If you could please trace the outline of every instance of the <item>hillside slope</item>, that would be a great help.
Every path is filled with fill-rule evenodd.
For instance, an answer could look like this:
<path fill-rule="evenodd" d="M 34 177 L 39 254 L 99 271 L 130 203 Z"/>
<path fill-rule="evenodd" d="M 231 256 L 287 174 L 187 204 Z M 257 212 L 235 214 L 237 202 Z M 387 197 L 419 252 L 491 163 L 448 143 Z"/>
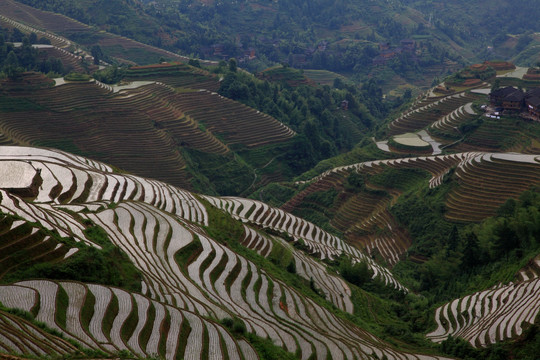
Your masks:
<path fill-rule="evenodd" d="M 280 279 L 275 271 L 258 267 L 253 261 L 260 261 L 258 255 L 244 251 L 240 255 L 236 242 L 246 237 L 262 237 L 279 247 L 275 241 L 256 228 L 236 222 L 198 196 L 166 184 L 129 175 L 115 174 L 104 164 L 58 151 L 20 147 L 1 147 L 1 160 L 11 171 L 2 173 L 2 188 L 9 187 L 11 192 L 2 189 L 1 210 L 6 214 L 22 220 L 17 223 L 31 222 L 64 238 L 66 243 L 84 253 L 88 246 L 99 249 L 106 245 L 96 242 L 89 229 L 102 229 L 111 242 L 125 253 L 142 275 L 142 296 L 113 288 L 62 281 L 27 280 L 0 288 L 0 299 L 5 306 L 31 312 L 49 327 L 89 348 L 109 352 L 126 349 L 140 356 L 156 351 L 166 358 L 175 358 L 176 351 L 195 357 L 222 358 L 226 353 L 229 358 L 257 358 L 243 337 L 235 338 L 214 319 L 234 318 L 242 323 L 246 331 L 264 338 L 269 337 L 273 343 L 303 358 L 344 358 L 363 357 L 373 354 L 395 359 L 420 358 L 396 349 L 347 320 L 324 307 L 322 303 Z M 329 301 L 337 300 L 336 306 L 352 311 L 345 301 L 349 293 L 348 285 L 320 272 L 318 276 L 308 276 L 328 284 L 332 283 L 339 296 L 329 295 Z M 310 241 L 330 249 L 337 254 L 345 251 L 337 238 L 329 245 L 320 229 L 311 225 L 314 234 Z M 30 276 L 28 272 L 7 268 L 7 278 Z M 9 351 L 19 351 L 8 341 L 0 337 L 0 344 Z M 309 260 L 300 253 L 294 256 L 299 264 Z M 26 336 L 23 331 L 14 335 L 14 343 L 20 342 L 18 336 Z M 13 238 L 23 246 L 24 235 Z M 63 257 L 68 259 L 78 255 L 69 252 Z M 315 268 L 306 264 L 303 268 L 307 271 Z M 53 345 L 50 352 L 61 352 Z M 16 296 L 30 292 L 35 296 Z M 25 246 L 30 249 L 35 245 L 27 242 Z M 27 260 L 39 264 L 39 258 Z M 43 270 L 38 266 L 34 275 Z M 292 246 L 288 251 L 297 253 Z"/>
<path fill-rule="evenodd" d="M 170 86 L 157 81 L 137 80 L 126 86 L 109 86 L 95 81 L 85 82 L 66 82 L 62 79 L 53 80 L 28 74 L 26 82 L 7 82 L 3 88 L 3 94 L 12 105 L 6 105 L 0 115 L 0 127 L 7 141 L 18 144 L 39 144 L 63 148 L 82 154 L 93 155 L 97 158 L 129 171 L 163 180 L 176 185 L 191 188 L 190 179 L 193 175 L 188 172 L 182 149 L 187 148 L 231 160 L 230 145 L 243 145 L 249 150 L 275 144 L 286 143 L 296 135 L 293 131 L 272 117 L 206 90 L 189 90 L 184 88 L 180 93 Z M 204 77 L 200 80 L 194 80 L 185 84 L 195 88 L 212 84 L 212 77 Z M 246 169 L 236 176 L 250 176 Z"/>
<path fill-rule="evenodd" d="M 280 1 L 275 3 L 257 0 L 239 3 L 232 1 L 199 1 L 179 2 L 167 0 L 132 2 L 123 0 L 107 1 L 50 1 L 20 0 L 26 4 L 50 11 L 60 12 L 94 28 L 70 30 L 72 26 L 51 26 L 50 29 L 84 45 L 99 43 L 110 56 L 146 64 L 159 50 L 142 47 L 101 33 L 97 29 L 104 30 L 141 41 L 147 44 L 172 50 L 163 57 L 177 59 L 175 53 L 194 54 L 200 58 L 218 60 L 236 56 L 246 67 L 256 72 L 270 65 L 286 62 L 297 68 L 322 69 L 345 73 L 355 79 L 376 78 L 389 89 L 409 83 L 425 88 L 436 77 L 444 77 L 464 64 L 487 59 L 513 59 L 521 65 L 531 65 L 538 61 L 538 29 L 534 19 L 538 16 L 537 8 L 531 3 L 514 6 L 508 1 L 483 1 L 473 6 L 465 0 L 442 5 L 424 1 L 357 1 L 343 0 L 327 2 L 321 1 Z M 5 0 L 20 11 L 8 13 L 24 21 L 40 25 L 30 14 L 34 11 L 11 0 Z M 149 51 L 146 57 L 140 50 Z"/>

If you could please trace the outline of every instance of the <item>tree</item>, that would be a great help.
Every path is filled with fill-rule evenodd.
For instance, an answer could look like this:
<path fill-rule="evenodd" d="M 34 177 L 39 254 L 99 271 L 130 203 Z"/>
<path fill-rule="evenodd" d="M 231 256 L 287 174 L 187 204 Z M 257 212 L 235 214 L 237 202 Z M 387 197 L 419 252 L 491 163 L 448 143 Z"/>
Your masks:
<path fill-rule="evenodd" d="M 517 206 L 517 202 L 512 198 L 509 198 L 498 210 L 496 215 L 504 217 L 508 217 L 513 216 Z"/>
<path fill-rule="evenodd" d="M 455 224 L 452 228 L 452 229 L 448 236 L 447 241 L 448 250 L 455 251 L 457 248 L 459 236 L 459 232 L 457 227 Z"/>
<path fill-rule="evenodd" d="M 465 245 L 463 250 L 462 263 L 466 268 L 471 268 L 476 265 L 480 264 L 480 251 L 478 238 L 474 232 L 468 232 L 465 237 Z"/>
<path fill-rule="evenodd" d="M 499 89 L 500 87 L 500 79 L 496 79 L 493 84 L 491 89 L 491 93 L 492 92 Z"/>
<path fill-rule="evenodd" d="M 37 35 L 33 32 L 32 32 L 29 37 L 29 40 L 30 44 L 36 44 L 38 41 Z"/>
<path fill-rule="evenodd" d="M 93 45 L 91 49 L 91 55 L 92 55 L 94 59 L 93 61 L 95 65 L 99 65 L 101 59 L 102 60 L 104 57 L 104 55 L 100 46 L 98 45 Z"/>
<path fill-rule="evenodd" d="M 198 59 L 189 59 L 188 64 L 189 65 L 199 68 L 201 67 L 200 63 Z"/>
<path fill-rule="evenodd" d="M 333 87 L 338 89 L 342 89 L 344 86 L 342 79 L 336 77 L 333 82 Z"/>
<path fill-rule="evenodd" d="M 51 41 L 47 38 L 46 37 L 42 37 L 38 40 L 38 44 L 44 44 L 51 45 Z"/>
<path fill-rule="evenodd" d="M 15 54 L 13 50 L 9 52 L 4 63 L 5 66 L 12 66 L 16 67 L 19 66 L 19 61 L 16 54 Z"/>
<path fill-rule="evenodd" d="M 231 58 L 229 61 L 229 71 L 232 72 L 236 72 L 237 70 L 237 62 L 235 58 Z"/>
<path fill-rule="evenodd" d="M 342 259 L 339 269 L 341 274 L 344 279 L 357 286 L 361 286 L 372 278 L 372 273 L 368 267 L 367 263 L 364 261 L 358 262 L 353 264 L 349 258 Z"/>
<path fill-rule="evenodd" d="M 497 257 L 503 255 L 503 253 L 508 260 L 508 255 L 511 251 L 519 246 L 520 242 L 518 237 L 515 231 L 510 225 L 508 219 L 504 218 L 496 224 L 495 231 L 495 237 L 493 243 L 494 255 Z"/>

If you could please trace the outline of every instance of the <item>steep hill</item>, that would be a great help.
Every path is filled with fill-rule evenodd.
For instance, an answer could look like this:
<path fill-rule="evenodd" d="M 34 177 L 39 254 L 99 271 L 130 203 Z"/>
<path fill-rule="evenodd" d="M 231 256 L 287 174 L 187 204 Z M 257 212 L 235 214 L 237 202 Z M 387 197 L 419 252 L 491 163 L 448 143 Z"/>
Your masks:
<path fill-rule="evenodd" d="M 294 243 L 301 242 L 302 226 L 313 231 L 304 240 L 327 250 L 320 252 L 309 246 L 305 252 L 287 244 L 280 236 L 267 234 L 264 220 L 261 227 L 235 220 L 209 203 L 224 204 L 219 198 L 205 198 L 157 181 L 115 173 L 107 165 L 58 151 L 20 147 L 1 147 L 1 163 L 11 170 L 2 173 L 1 187 L 10 189 L 1 193 L 4 230 L 12 233 L 9 244 L 3 244 L 31 254 L 26 261 L 31 267 L 2 267 L 3 279 L 20 279 L 15 284 L 0 286 L 0 300 L 5 307 L 26 311 L 58 335 L 105 354 L 126 349 L 139 357 L 155 353 L 169 360 L 183 355 L 189 358 L 258 358 L 253 346 L 261 345 L 259 338 L 269 338 L 276 345 L 303 358 L 346 358 L 374 356 L 398 359 L 421 357 L 397 349 L 361 328 L 342 314 L 354 311 L 348 299 L 351 295 L 349 285 L 334 275 L 320 271 L 327 266 L 316 258 L 344 256 L 363 260 L 374 269 L 374 278 L 384 270 L 370 260 L 312 224 L 290 217 L 288 227 Z M 84 273 L 64 273 L 62 264 L 73 259 L 71 267 L 81 266 L 76 257 L 89 251 L 100 253 L 112 245 L 119 248 L 141 274 L 140 295 L 114 287 L 68 281 L 71 277 L 85 277 Z M 0 337 L 0 346 L 7 351 L 39 355 L 73 352 L 68 346 L 61 347 L 59 342 L 39 348 L 36 340 L 28 340 L 31 327 L 24 325 L 16 332 Z M 74 249 L 52 264 L 41 260 L 39 254 L 30 251 L 42 238 L 28 239 L 28 233 L 14 230 L 29 225 Z M 254 237 L 272 245 L 271 255 L 280 250 L 283 255 L 272 260 L 280 262 L 285 254 L 303 270 L 296 275 L 269 266 L 264 258 L 241 245 L 242 239 Z M 310 277 L 315 286 L 302 285 L 301 277 Z M 46 274 L 62 281 L 34 280 Z M 9 259 L 17 252 L 1 251 Z M 328 305 L 332 302 L 344 312 L 338 312 Z M 319 282 L 323 296 L 315 295 Z M 297 276 L 296 284 L 288 283 Z"/>
<path fill-rule="evenodd" d="M 423 1 L 299 1 L 268 2 L 256 0 L 238 3 L 231 1 L 193 1 L 179 2 L 167 0 L 151 1 L 47 1 L 21 0 L 26 4 L 50 11 L 60 12 L 94 28 L 65 27 L 51 26 L 50 30 L 83 44 L 99 43 L 110 56 L 147 63 L 140 45 L 134 46 L 116 38 L 100 33 L 98 29 L 133 38 L 147 44 L 186 54 L 194 54 L 200 58 L 217 60 L 232 57 L 240 58 L 245 66 L 252 70 L 261 70 L 270 65 L 287 62 L 294 67 L 342 72 L 356 79 L 376 78 L 389 89 L 409 83 L 424 87 L 430 84 L 433 79 L 454 71 L 462 64 L 488 59 L 512 59 L 522 65 L 531 65 L 538 61 L 538 42 L 536 18 L 537 8 L 531 3 L 515 6 L 509 1 L 483 1 L 473 6 L 463 1 L 441 4 Z M 19 12 L 10 11 L 8 16 L 17 16 L 20 20 L 40 26 L 31 16 L 20 14 L 21 9 L 30 14 L 34 12 L 10 0 L 5 1 Z M 169 53 L 162 55 L 170 59 L 174 54 Z"/>
<path fill-rule="evenodd" d="M 76 44 L 85 46 L 89 48 L 95 45 L 101 46 L 105 54 L 118 61 L 133 64 L 142 64 L 155 63 L 161 58 L 177 61 L 187 61 L 187 58 L 168 51 L 132 40 L 122 36 L 104 32 L 73 19 L 60 14 L 36 9 L 13 0 L 7 0 L 0 3 L 0 23 L 27 32 L 32 31 L 51 40 L 54 45 L 74 51 L 78 48 Z"/>
<path fill-rule="evenodd" d="M 2 132 L 13 144 L 39 144 L 68 149 L 81 154 L 91 154 L 118 167 L 189 188 L 191 175 L 187 172 L 182 149 L 186 148 L 228 159 L 230 153 L 229 146 L 239 144 L 254 150 L 263 146 L 288 142 L 296 134 L 272 117 L 206 90 L 184 90 L 180 92 L 169 86 L 155 80 L 149 81 L 141 72 L 146 68 L 134 68 L 127 75 L 133 79 L 139 79 L 126 86 L 110 86 L 94 81 L 71 82 L 58 79 L 54 81 L 30 74 L 26 78 L 28 82 L 9 82 L 5 84 L 3 95 L 11 105 L 4 108 L 1 116 Z M 169 70 L 181 75 L 182 84 L 195 88 L 208 85 L 215 88 L 216 81 L 212 76 L 193 73 L 185 69 L 182 73 L 176 66 L 166 66 Z M 177 77 L 169 76 L 167 81 L 178 85 Z M 236 176 L 251 176 L 245 171 Z M 158 71 L 156 79 L 161 80 L 162 74 Z M 48 119 L 45 123 L 38 119 Z"/>

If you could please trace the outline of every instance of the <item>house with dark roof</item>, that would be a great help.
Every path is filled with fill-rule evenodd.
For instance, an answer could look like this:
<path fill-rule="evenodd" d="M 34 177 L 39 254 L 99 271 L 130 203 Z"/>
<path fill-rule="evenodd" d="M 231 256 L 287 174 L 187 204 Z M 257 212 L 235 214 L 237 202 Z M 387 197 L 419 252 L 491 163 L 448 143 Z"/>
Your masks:
<path fill-rule="evenodd" d="M 414 51 L 416 47 L 416 41 L 411 39 L 404 39 L 400 41 L 401 47 L 406 51 Z"/>
<path fill-rule="evenodd" d="M 523 108 L 525 98 L 525 94 L 522 91 L 518 90 L 510 94 L 503 99 L 502 103 L 502 107 L 506 110 L 514 110 L 518 111 Z"/>
<path fill-rule="evenodd" d="M 494 106 L 501 107 L 507 111 L 527 111 L 533 119 L 540 121 L 540 88 L 533 88 L 528 90 L 527 92 L 509 86 L 495 90 L 490 93 L 490 103 Z"/>
<path fill-rule="evenodd" d="M 528 90 L 525 94 L 525 106 L 531 117 L 537 121 L 540 121 L 540 88 L 533 88 Z"/>
<path fill-rule="evenodd" d="M 490 103 L 494 106 L 505 107 L 504 104 L 508 105 L 511 109 L 517 109 L 521 108 L 524 99 L 524 95 L 522 91 L 511 86 L 506 87 L 495 90 L 490 93 Z M 518 103 L 521 102 L 521 104 Z"/>
<path fill-rule="evenodd" d="M 529 113 L 535 120 L 540 121 L 540 97 L 530 97 L 525 100 L 526 106 Z"/>
<path fill-rule="evenodd" d="M 525 94 L 526 98 L 531 97 L 540 97 L 540 88 L 531 88 L 533 89 L 529 89 Z"/>

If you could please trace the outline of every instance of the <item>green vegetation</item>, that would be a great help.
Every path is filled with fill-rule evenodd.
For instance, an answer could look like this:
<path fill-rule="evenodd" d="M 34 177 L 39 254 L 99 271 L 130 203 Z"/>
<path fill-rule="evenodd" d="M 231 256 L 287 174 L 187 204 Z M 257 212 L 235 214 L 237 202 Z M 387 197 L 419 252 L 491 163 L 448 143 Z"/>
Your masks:
<path fill-rule="evenodd" d="M 33 110 L 41 110 L 42 107 L 27 99 L 23 98 L 13 98 L 5 96 L 0 96 L 0 112 L 7 112 L 5 113 L 13 112 Z"/>
<path fill-rule="evenodd" d="M 76 82 L 86 82 L 90 81 L 91 77 L 89 76 L 90 75 L 78 73 L 72 72 L 68 74 L 63 78 L 67 81 Z"/>
<path fill-rule="evenodd" d="M 140 273 L 129 259 L 125 253 L 111 243 L 105 230 L 87 220 L 87 226 L 85 233 L 90 240 L 101 246 L 101 250 L 84 244 L 71 242 L 72 246 L 78 247 L 79 251 L 67 259 L 59 262 L 38 262 L 7 274 L 1 279 L 2 283 L 8 283 L 35 278 L 46 278 L 58 280 L 70 280 L 122 287 L 132 292 L 141 292 L 141 280 Z M 59 242 L 66 241 L 61 239 L 56 236 Z"/>
<path fill-rule="evenodd" d="M 402 191 L 406 191 L 416 187 L 425 187 L 430 177 L 429 173 L 423 170 L 417 169 L 397 169 L 388 167 L 382 172 L 369 177 L 369 182 L 370 184 L 389 189 L 396 189 Z"/>
<path fill-rule="evenodd" d="M 290 187 L 277 183 L 271 183 L 263 188 L 253 193 L 250 198 L 262 201 L 270 205 L 275 207 L 279 207 L 282 205 L 296 193 L 296 190 Z"/>
<path fill-rule="evenodd" d="M 227 328 L 235 337 L 240 338 L 246 335 L 247 330 L 243 321 L 236 317 L 232 317 L 234 318 L 225 318 L 221 320 L 221 324 Z"/>
<path fill-rule="evenodd" d="M 181 269 L 185 270 L 190 263 L 192 259 L 196 258 L 202 251 L 202 245 L 198 237 L 195 236 L 192 242 L 190 243 L 175 254 L 175 261 L 179 264 Z"/>
<path fill-rule="evenodd" d="M 256 334 L 249 333 L 245 336 L 249 342 L 254 348 L 259 356 L 261 360 L 272 360 L 277 359 L 290 360 L 294 360 L 298 358 L 294 355 L 286 351 L 282 348 L 276 345 L 269 339 L 264 339 L 255 335 Z"/>
<path fill-rule="evenodd" d="M 296 137 L 293 142 L 292 151 L 286 158 L 281 159 L 297 174 L 307 170 L 319 161 L 345 151 L 351 150 L 356 143 L 364 138 L 364 134 L 375 126 L 376 119 L 386 114 L 388 110 L 387 104 L 383 102 L 381 91 L 375 83 L 368 83 L 361 89 L 348 85 L 342 85 L 342 89 L 332 89 L 328 86 L 318 87 L 299 85 L 292 87 L 287 83 L 261 81 L 242 73 L 228 72 L 219 89 L 220 94 L 248 105 L 272 116 L 284 123 L 301 135 Z M 345 99 L 348 103 L 348 111 L 336 110 Z M 300 74 L 295 70 L 285 68 L 288 74 Z M 343 126 L 344 120 L 349 126 Z M 289 79 L 293 75 L 287 75 Z"/>
<path fill-rule="evenodd" d="M 247 191 L 250 187 L 254 180 L 252 168 L 235 155 L 230 153 L 225 155 L 211 154 L 192 149 L 183 148 L 182 153 L 186 161 L 193 176 L 192 183 L 194 188 L 207 194 L 235 195 Z"/>
<path fill-rule="evenodd" d="M 338 235 L 340 234 L 329 224 L 332 214 L 333 216 L 332 209 L 337 197 L 339 194 L 336 189 L 328 189 L 330 190 L 314 192 L 305 197 L 301 208 L 295 209 L 292 213 L 304 219 L 316 224 L 328 232 Z"/>
<path fill-rule="evenodd" d="M 113 65 L 92 74 L 93 78 L 101 82 L 108 84 L 115 84 L 119 82 L 126 75 L 127 69 L 123 67 L 119 67 L 115 65 Z"/>
<path fill-rule="evenodd" d="M 277 266 L 281 268 L 287 268 L 287 272 L 295 273 L 294 266 L 294 258 L 292 254 L 292 251 L 282 244 L 275 241 L 273 244 L 271 252 L 267 258 L 273 263 Z"/>
<path fill-rule="evenodd" d="M 39 43 L 42 44 L 51 42 L 48 39 L 42 38 L 38 40 L 36 34 L 32 33 L 28 37 L 16 28 L 11 29 L 7 29 L 0 27 L 0 77 L 7 77 L 12 80 L 18 80 L 24 71 L 33 70 L 40 71 L 47 74 L 64 74 L 64 68 L 62 62 L 56 58 L 40 59 L 40 55 L 38 50 L 31 45 Z M 15 46 L 14 42 L 21 43 L 21 46 Z"/>
<path fill-rule="evenodd" d="M 371 139 L 366 138 L 355 146 L 351 151 L 326 159 L 321 161 L 311 169 L 296 178 L 296 180 L 309 180 L 326 171 L 336 167 L 368 161 L 376 159 L 385 159 L 393 156 L 388 153 L 383 152 L 378 149 Z"/>
<path fill-rule="evenodd" d="M 370 281 L 373 274 L 369 269 L 366 262 L 359 262 L 354 264 L 348 259 L 345 258 L 341 260 L 339 267 L 339 271 L 342 277 L 349 282 L 357 286 L 362 287 L 366 282 Z"/>
<path fill-rule="evenodd" d="M 540 197 L 538 191 L 528 191 L 522 195 L 519 201 L 509 200 L 501 209 L 497 217 L 489 218 L 476 225 L 452 224 L 444 219 L 444 194 L 449 190 L 447 185 L 442 190 L 423 192 L 413 194 L 398 202 L 392 209 L 398 220 L 407 227 L 414 239 L 413 245 L 409 250 L 409 260 L 421 255 L 423 260 L 420 264 L 408 260 L 398 264 L 395 269 L 396 273 L 402 275 L 413 289 L 418 289 L 435 301 L 445 301 L 476 291 L 483 290 L 501 282 L 511 281 L 519 269 L 525 265 L 529 259 L 537 255 L 540 251 L 539 234 L 540 224 L 537 216 L 540 206 Z"/>

